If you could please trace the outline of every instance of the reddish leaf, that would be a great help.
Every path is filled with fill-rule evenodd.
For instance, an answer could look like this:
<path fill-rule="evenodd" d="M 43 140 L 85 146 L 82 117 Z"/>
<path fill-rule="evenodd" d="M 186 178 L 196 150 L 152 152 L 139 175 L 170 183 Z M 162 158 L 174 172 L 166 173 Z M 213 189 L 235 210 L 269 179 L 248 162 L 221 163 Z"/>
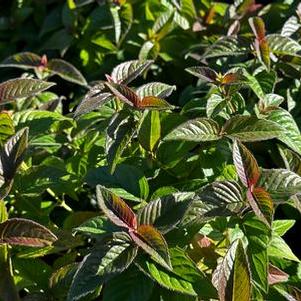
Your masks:
<path fill-rule="evenodd" d="M 254 18 L 250 18 L 249 21 L 250 26 L 255 36 L 259 41 L 259 42 L 264 39 L 266 34 L 264 21 L 259 17 L 252 17 Z"/>
<path fill-rule="evenodd" d="M 106 85 L 114 96 L 127 103 L 132 106 L 133 106 L 137 107 L 140 100 L 139 96 L 130 88 L 125 85 L 121 84 L 111 83 L 106 82 L 105 86 Z"/>
<path fill-rule="evenodd" d="M 268 279 L 268 281 L 269 285 L 273 285 L 279 283 L 288 281 L 289 275 L 281 270 L 275 266 L 271 264 L 269 264 Z"/>
<path fill-rule="evenodd" d="M 174 108 L 170 104 L 163 99 L 153 96 L 147 96 L 142 99 L 142 100 L 138 102 L 138 108 L 144 109 L 142 108 L 149 109 L 157 109 L 161 110 Z"/>
<path fill-rule="evenodd" d="M 259 58 L 266 66 L 269 70 L 270 64 L 270 51 L 268 43 L 265 37 L 265 33 L 266 34 L 264 21 L 259 17 L 249 18 L 249 23 L 256 37 L 255 43 L 254 45 L 257 55 Z"/>
<path fill-rule="evenodd" d="M 257 216 L 270 227 L 272 220 L 274 208 L 273 201 L 270 196 L 269 193 L 262 188 L 255 188 L 252 190 L 248 189 L 247 195 L 250 205 Z"/>
<path fill-rule="evenodd" d="M 115 224 L 121 227 L 124 227 L 132 230 L 137 228 L 137 221 L 136 216 L 129 206 L 119 197 L 106 190 L 106 189 L 98 185 L 97 188 L 97 199 L 99 203 L 100 207 L 108 218 Z"/>
<path fill-rule="evenodd" d="M 256 4 L 256 1 L 254 0 L 245 0 L 238 6 L 237 11 L 237 13 L 240 15 L 244 15 L 248 13 L 251 13 L 259 9 L 259 8 L 263 6 L 260 4 Z"/>
<path fill-rule="evenodd" d="M 50 230 L 45 227 L 37 223 L 30 220 L 19 218 L 12 218 L 0 224 L 0 244 L 5 243 L 15 245 L 22 245 L 36 247 L 43 247 L 49 245 L 58 239 Z"/>
<path fill-rule="evenodd" d="M 136 244 L 140 247 L 147 253 L 153 257 L 153 259 L 163 266 L 170 270 L 172 269 L 168 250 L 168 246 L 164 238 L 160 232 L 150 225 L 139 225 L 136 232 L 130 232 L 130 235 Z"/>
<path fill-rule="evenodd" d="M 259 168 L 256 160 L 249 150 L 240 142 L 237 140 L 235 140 L 233 146 L 233 159 L 238 175 L 244 186 L 248 188 L 252 188 L 257 182 L 259 178 L 260 174 Z"/>
<path fill-rule="evenodd" d="M 237 84 L 241 82 L 242 80 L 242 73 L 238 71 L 239 72 L 230 72 L 225 74 L 222 79 L 221 82 L 222 85 L 226 85 Z"/>

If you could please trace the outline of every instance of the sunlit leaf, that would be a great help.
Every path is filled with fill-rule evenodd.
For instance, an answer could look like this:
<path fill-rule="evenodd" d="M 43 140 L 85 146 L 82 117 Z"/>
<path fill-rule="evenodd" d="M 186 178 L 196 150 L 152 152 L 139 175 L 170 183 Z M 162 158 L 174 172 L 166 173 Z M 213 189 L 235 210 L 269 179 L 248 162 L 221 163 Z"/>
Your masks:
<path fill-rule="evenodd" d="M 41 81 L 43 80 L 24 78 L 18 78 L 16 79 L 12 79 L 7 81 L 0 84 L 0 103 L 5 103 L 14 101 L 15 99 L 29 97 L 48 89 L 56 83 Z"/>
<path fill-rule="evenodd" d="M 256 215 L 268 225 L 271 226 L 273 216 L 274 208 L 273 201 L 270 196 L 269 193 L 262 188 L 256 188 L 252 189 L 252 191 L 249 190 L 247 194 L 249 202 L 252 208 Z"/>
<path fill-rule="evenodd" d="M 71 82 L 74 83 L 85 86 L 87 85 L 87 83 L 85 79 L 79 70 L 77 69 L 71 64 L 61 59 L 51 59 L 47 65 L 47 70 L 49 71 L 53 74 L 55 74 L 66 80 Z"/>
<path fill-rule="evenodd" d="M 163 99 L 161 98 L 165 98 L 171 95 L 172 92 L 176 90 L 176 86 L 174 84 L 173 86 L 158 82 L 152 82 L 141 86 L 136 90 L 137 95 L 141 98 L 145 97 L 146 96 L 153 96 Z"/>
<path fill-rule="evenodd" d="M 147 253 L 157 262 L 168 269 L 172 269 L 169 252 L 168 250 L 168 246 L 164 238 L 160 232 L 150 225 L 141 225 L 137 227 L 137 232 L 130 232 L 130 235 L 137 245 L 143 249 Z"/>
<path fill-rule="evenodd" d="M 214 120 L 207 118 L 196 118 L 198 119 L 193 119 L 186 122 L 180 125 L 164 137 L 164 140 L 180 140 L 200 142 L 205 141 L 212 141 L 217 140 L 220 138 L 219 134 L 220 130 L 219 126 Z"/>
<path fill-rule="evenodd" d="M 13 245 L 20 245 L 36 247 L 43 247 L 51 244 L 57 240 L 57 237 L 49 230 L 43 226 L 33 221 L 21 218 L 12 218 L 0 224 L 0 244 L 6 243 Z"/>
<path fill-rule="evenodd" d="M 103 187 L 98 185 L 96 189 L 97 193 L 97 199 L 100 207 L 108 218 L 115 224 L 121 227 L 132 229 L 137 229 L 137 224 L 136 217 L 134 213 L 131 209 L 122 199 L 115 195 L 110 192 Z"/>
<path fill-rule="evenodd" d="M 123 63 L 119 65 L 114 68 L 111 74 L 112 80 L 116 83 L 124 84 L 124 85 L 128 84 L 140 75 L 141 75 L 150 67 L 153 62 L 154 61 L 148 60 L 134 60 L 132 61 L 128 61 Z"/>
<path fill-rule="evenodd" d="M 153 96 L 146 96 L 139 101 L 138 100 L 137 106 L 138 108 L 143 109 L 165 110 L 173 109 L 173 106 L 163 99 Z"/>
<path fill-rule="evenodd" d="M 250 188 L 257 184 L 260 174 L 259 168 L 256 160 L 249 150 L 240 142 L 236 140 L 235 139 L 233 146 L 233 159 L 237 172 L 238 175 L 241 181 L 245 187 Z"/>
<path fill-rule="evenodd" d="M 253 141 L 259 141 L 264 140 L 281 137 L 283 134 L 283 130 L 280 125 L 272 121 L 265 120 L 263 119 L 259 119 L 254 116 L 249 116 L 235 115 L 225 123 L 222 130 L 223 134 L 229 137 L 238 139 L 244 142 Z"/>
<path fill-rule="evenodd" d="M 233 301 L 249 301 L 251 298 L 251 277 L 249 265 L 245 250 L 240 239 L 231 244 L 224 258 L 220 262 L 217 267 L 213 274 L 212 282 L 218 291 L 219 299 L 222 301 L 232 300 Z"/>

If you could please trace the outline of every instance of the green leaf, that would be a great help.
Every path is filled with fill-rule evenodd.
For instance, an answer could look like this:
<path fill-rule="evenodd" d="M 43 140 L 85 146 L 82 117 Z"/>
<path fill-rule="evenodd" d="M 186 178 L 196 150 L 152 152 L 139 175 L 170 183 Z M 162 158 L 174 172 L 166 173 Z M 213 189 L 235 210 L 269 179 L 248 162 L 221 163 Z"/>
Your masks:
<path fill-rule="evenodd" d="M 273 216 L 274 208 L 273 201 L 270 196 L 269 193 L 262 188 L 257 187 L 251 190 L 249 189 L 247 193 L 248 199 L 251 206 L 256 215 L 264 222 L 269 226 L 271 226 Z"/>
<path fill-rule="evenodd" d="M 262 88 L 260 83 L 259 82 L 256 77 L 250 74 L 244 69 L 244 72 L 243 72 L 245 79 L 246 84 L 252 89 L 256 96 L 260 99 L 264 98 L 265 94 Z"/>
<path fill-rule="evenodd" d="M 291 249 L 288 245 L 284 240 L 284 239 L 277 235 L 273 235 L 269 245 L 268 248 L 268 255 L 274 257 L 291 260 L 293 261 L 300 262 L 300 261 L 297 256 L 293 253 Z"/>
<path fill-rule="evenodd" d="M 298 56 L 298 55 L 301 50 L 301 45 L 297 42 L 291 38 L 277 34 L 271 34 L 267 36 L 267 41 L 269 45 L 270 49 L 275 55 L 280 56 L 289 55 L 294 56 Z"/>
<path fill-rule="evenodd" d="M 260 173 L 258 165 L 256 160 L 252 154 L 242 143 L 237 140 L 235 140 L 233 146 L 233 161 L 234 163 L 239 177 L 244 186 L 248 188 L 252 188 L 257 182 L 260 176 Z"/>
<path fill-rule="evenodd" d="M 99 84 L 94 85 L 84 97 L 76 109 L 75 114 L 74 112 L 74 117 L 77 117 L 81 115 L 92 111 L 99 108 L 100 107 L 106 102 L 110 99 L 112 98 L 112 94 L 104 91 L 106 87 L 103 83 L 99 83 Z"/>
<path fill-rule="evenodd" d="M 111 233 L 117 230 L 118 228 L 113 225 L 112 224 L 108 219 L 103 216 L 97 216 L 90 219 L 89 219 L 79 226 L 73 229 L 73 233 L 79 233 L 77 232 L 97 235 L 106 235 Z"/>
<path fill-rule="evenodd" d="M 33 96 L 39 93 L 52 87 L 56 83 L 41 81 L 43 80 L 24 78 L 18 78 L 16 79 L 12 79 L 7 81 L 0 84 L 0 101 L 3 105 L 3 103 L 11 102 L 18 98 L 23 98 Z"/>
<path fill-rule="evenodd" d="M 240 186 L 237 182 L 231 181 L 217 181 L 207 185 L 196 192 L 196 195 L 191 204 L 183 219 L 182 225 L 186 225 L 197 224 L 203 223 L 218 216 L 227 216 L 236 215 L 242 210 L 245 205 L 245 202 L 243 192 Z"/>
<path fill-rule="evenodd" d="M 137 253 L 137 248 L 133 247 L 130 242 L 128 236 L 124 233 L 120 233 L 113 238 L 113 240 L 101 246 L 94 248 L 91 253 L 86 256 L 80 264 L 75 274 L 68 294 L 67 301 L 74 301 L 79 300 L 100 289 L 103 283 L 109 279 L 125 270 L 133 261 Z"/>
<path fill-rule="evenodd" d="M 279 202 L 284 202 L 288 200 L 292 196 L 300 192 L 301 188 L 301 177 L 293 172 L 285 169 L 261 169 L 261 175 L 258 182 L 258 186 L 263 187 L 271 196 L 274 201 Z"/>
<path fill-rule="evenodd" d="M 142 259 L 137 262 L 137 266 L 147 275 L 161 286 L 171 291 L 178 292 L 185 295 L 195 296 L 200 295 L 204 297 L 215 298 L 216 296 L 216 292 L 210 281 L 206 277 L 193 261 L 188 257 L 184 251 L 178 248 L 170 249 L 171 258 L 171 262 L 173 267 L 173 272 L 169 271 L 158 265 L 148 260 Z"/>
<path fill-rule="evenodd" d="M 35 68 L 41 65 L 41 60 L 42 58 L 38 55 L 34 53 L 28 52 L 22 52 L 13 55 L 7 58 L 3 61 L 1 62 L 0 67 L 14 67 L 18 68 L 25 69 L 25 70 Z"/>
<path fill-rule="evenodd" d="M 283 129 L 275 122 L 262 119 L 259 119 L 254 116 L 248 116 L 236 115 L 227 121 L 224 126 L 222 130 L 223 135 L 227 136 L 231 138 L 235 138 L 240 140 L 244 142 L 249 142 L 271 139 L 276 137 L 280 137 L 283 133 Z"/>
<path fill-rule="evenodd" d="M 212 141 L 220 139 L 219 135 L 220 129 L 218 124 L 214 120 L 207 118 L 196 118 L 198 119 L 193 119 L 186 122 L 182 124 L 177 127 L 164 137 L 164 140 L 179 140 L 199 142 L 208 141 Z"/>
<path fill-rule="evenodd" d="M 110 167 L 111 174 L 114 172 L 117 164 L 128 144 L 130 144 L 133 136 L 136 130 L 134 121 L 132 117 L 128 115 L 127 111 L 120 111 L 113 116 L 107 128 L 106 142 L 106 146 L 107 160 Z"/>
<path fill-rule="evenodd" d="M 27 219 L 19 218 L 12 218 L 0 224 L 0 244 L 6 243 L 12 245 L 20 245 L 36 247 L 42 247 L 47 246 L 51 244 L 57 240 L 57 237 L 49 230 L 43 226 L 37 223 Z"/>
<path fill-rule="evenodd" d="M 174 19 L 172 20 L 184 30 L 188 30 L 190 27 L 190 25 L 188 21 L 185 17 L 181 16 L 177 11 L 174 14 Z"/>
<path fill-rule="evenodd" d="M 284 24 L 281 31 L 281 36 L 289 37 L 291 36 L 300 29 L 300 25 L 301 26 L 297 17 L 295 16 L 291 16 Z"/>
<path fill-rule="evenodd" d="M 157 146 L 161 136 L 161 130 L 160 115 L 158 111 L 148 111 L 144 116 L 139 128 L 138 133 L 138 138 L 139 142 L 143 147 L 146 150 L 152 152 L 156 147 Z"/>
<path fill-rule="evenodd" d="M 68 81 L 74 83 L 85 86 L 87 86 L 87 83 L 85 79 L 79 70 L 77 69 L 71 64 L 61 59 L 51 59 L 47 65 L 47 71 L 49 71 L 53 74 L 55 74 Z"/>
<path fill-rule="evenodd" d="M 139 224 L 147 224 L 152 225 L 159 230 L 164 233 L 168 232 L 170 230 L 177 224 L 181 221 L 185 213 L 189 206 L 194 195 L 193 193 L 181 193 L 176 193 L 160 197 L 150 202 L 138 212 L 138 220 Z"/>
<path fill-rule="evenodd" d="M 137 231 L 129 233 L 134 242 L 153 258 L 157 262 L 164 267 L 170 270 L 172 269 L 169 252 L 168 250 L 168 246 L 164 238 L 160 232 L 150 225 L 138 225 Z"/>
<path fill-rule="evenodd" d="M 100 207 L 105 214 L 112 222 L 118 226 L 123 227 L 130 229 L 137 229 L 137 222 L 136 217 L 134 213 L 131 209 L 122 199 L 115 195 L 110 192 L 102 186 L 99 185 L 96 187 L 97 199 Z"/>
<path fill-rule="evenodd" d="M 242 228 L 247 238 L 248 242 L 247 252 L 250 263 L 252 278 L 253 283 L 255 288 L 266 294 L 268 290 L 268 257 L 267 250 L 270 240 L 271 233 L 271 229 L 254 215 L 246 215 L 242 223 Z"/>
<path fill-rule="evenodd" d="M 122 274 L 115 277 L 107 283 L 104 290 L 104 294 L 103 301 L 119 301 L 121 300 L 126 301 L 149 300 L 153 290 L 154 286 L 154 282 L 150 278 L 146 276 L 138 270 L 133 268 L 129 268 L 129 269 L 122 273 Z"/>
<path fill-rule="evenodd" d="M 141 98 L 145 97 L 146 96 L 154 96 L 160 98 L 165 98 L 171 95 L 171 94 L 175 89 L 176 91 L 176 87 L 174 84 L 173 86 L 158 82 L 150 82 L 152 83 L 148 83 L 141 86 L 136 90 L 137 95 Z"/>
<path fill-rule="evenodd" d="M 2 150 L 0 152 L 0 199 L 5 198 L 8 194 L 10 190 L 13 183 L 13 179 L 16 172 L 18 168 L 22 162 L 25 154 L 25 152 L 28 146 L 28 128 L 23 128 L 25 129 L 20 130 L 5 143 Z"/>
<path fill-rule="evenodd" d="M 284 101 L 284 97 L 277 94 L 266 94 L 264 98 L 261 100 L 263 105 L 264 109 L 274 108 L 279 107 L 282 102 Z"/>
<path fill-rule="evenodd" d="M 133 61 L 128 61 L 121 64 L 120 64 L 114 68 L 111 74 L 112 80 L 116 83 L 120 83 L 125 85 L 128 84 L 140 75 L 141 75 L 150 67 L 153 62 L 152 60 L 131 60 Z"/>
<path fill-rule="evenodd" d="M 277 137 L 278 139 L 284 143 L 289 147 L 300 155 L 301 155 L 301 136 L 299 128 L 291 114 L 289 112 L 282 108 L 277 108 L 269 113 L 269 114 L 266 118 L 278 124 L 282 129 L 282 134 Z"/>
<path fill-rule="evenodd" d="M 9 114 L 5 112 L 0 112 L 0 143 L 1 145 L 6 141 L 8 137 L 12 136 L 15 132 L 13 121 Z"/>
<path fill-rule="evenodd" d="M 133 22 L 133 12 L 132 5 L 128 3 L 126 3 L 120 6 L 117 5 L 110 8 L 111 13 L 113 18 L 115 34 L 115 40 L 117 45 L 120 45 L 125 38 L 131 27 Z"/>
<path fill-rule="evenodd" d="M 277 235 L 281 237 L 282 236 L 289 230 L 293 227 L 296 221 L 294 220 L 274 220 L 272 224 L 272 228 L 273 232 L 277 234 Z"/>
<path fill-rule="evenodd" d="M 244 55 L 248 52 L 245 46 L 241 44 L 239 40 L 237 38 L 233 37 L 225 37 L 220 39 L 212 45 L 208 47 L 202 57 L 202 59 L 214 58 L 218 57 L 222 57 L 235 56 Z"/>
<path fill-rule="evenodd" d="M 212 276 L 212 281 L 214 285 L 218 289 L 219 300 L 224 301 L 230 300 L 235 301 L 241 300 L 242 301 L 249 301 L 251 297 L 251 277 L 249 265 L 246 253 L 242 244 L 241 240 L 236 240 L 231 245 L 222 261 L 218 265 Z"/>
<path fill-rule="evenodd" d="M 195 66 L 197 67 L 193 67 L 187 68 L 184 70 L 199 78 L 206 82 L 213 83 L 217 83 L 218 75 L 214 70 L 208 67 L 203 67 Z"/>

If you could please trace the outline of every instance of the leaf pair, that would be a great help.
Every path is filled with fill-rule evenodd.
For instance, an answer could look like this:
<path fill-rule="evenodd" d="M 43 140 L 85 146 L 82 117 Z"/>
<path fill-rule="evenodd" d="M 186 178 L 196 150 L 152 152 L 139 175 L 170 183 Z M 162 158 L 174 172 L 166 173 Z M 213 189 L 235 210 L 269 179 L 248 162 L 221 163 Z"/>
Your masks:
<path fill-rule="evenodd" d="M 105 82 L 106 87 L 110 90 L 113 95 L 122 101 L 138 109 L 154 109 L 161 110 L 172 109 L 173 107 L 164 100 L 155 96 L 145 96 L 141 98 L 134 90 L 125 85 L 107 82 L 106 84 Z"/>
<path fill-rule="evenodd" d="M 139 88 L 136 92 L 127 86 L 132 81 L 147 70 L 154 61 L 148 60 L 133 60 L 122 63 L 115 67 L 110 75 L 106 75 L 107 82 L 102 81 L 93 86 L 78 106 L 74 114 L 75 117 L 91 111 L 102 105 L 114 96 L 134 107 L 152 109 L 150 108 L 166 109 L 172 108 L 166 101 L 160 98 L 169 96 L 176 87 L 158 83 L 149 83 Z"/>
<path fill-rule="evenodd" d="M 143 224 L 142 225 L 138 224 L 136 215 L 128 205 L 120 198 L 102 187 L 98 185 L 97 188 L 97 197 L 100 207 L 108 218 L 115 224 L 123 228 L 127 229 L 129 234 L 133 241 L 147 253 L 152 256 L 153 259 L 166 268 L 170 270 L 171 268 L 170 258 L 167 244 L 162 234 L 151 225 Z"/>
<path fill-rule="evenodd" d="M 208 67 L 199 67 L 198 66 L 194 67 L 186 68 L 185 70 L 195 76 L 209 83 L 211 83 L 218 86 L 225 86 L 229 85 L 240 84 L 243 80 L 243 75 L 240 69 L 236 71 L 229 71 L 223 75 L 219 74 L 215 71 L 212 69 Z"/>
<path fill-rule="evenodd" d="M 233 160 L 239 177 L 242 183 L 247 189 L 247 197 L 250 204 L 256 215 L 269 226 L 271 225 L 273 214 L 273 201 L 271 197 L 267 191 L 260 187 L 256 187 L 261 174 L 256 160 L 249 150 L 240 142 L 238 140 L 234 140 L 233 149 Z"/>
<path fill-rule="evenodd" d="M 232 243 L 225 256 L 219 264 L 213 274 L 212 282 L 218 291 L 219 299 L 221 301 L 251 301 L 251 274 L 248 259 L 245 250 L 241 241 L 237 240 Z"/>
<path fill-rule="evenodd" d="M 23 53 L 18 53 L 11 56 L 5 59 L 0 65 L 0 67 L 14 67 L 23 69 L 27 70 L 30 69 L 34 69 L 39 72 L 43 72 L 50 73 L 50 75 L 57 75 L 66 80 L 86 87 L 87 83 L 85 79 L 78 69 L 77 69 L 72 65 L 64 60 L 60 59 L 52 59 L 48 61 L 47 57 L 44 54 L 42 57 L 34 53 L 28 52 L 21 52 Z"/>
<path fill-rule="evenodd" d="M 259 17 L 254 17 L 249 19 L 249 23 L 252 30 L 255 36 L 255 39 L 254 46 L 257 56 L 261 62 L 265 65 L 268 70 L 270 69 L 270 48 L 268 42 L 266 38 L 266 33 L 264 21 Z"/>

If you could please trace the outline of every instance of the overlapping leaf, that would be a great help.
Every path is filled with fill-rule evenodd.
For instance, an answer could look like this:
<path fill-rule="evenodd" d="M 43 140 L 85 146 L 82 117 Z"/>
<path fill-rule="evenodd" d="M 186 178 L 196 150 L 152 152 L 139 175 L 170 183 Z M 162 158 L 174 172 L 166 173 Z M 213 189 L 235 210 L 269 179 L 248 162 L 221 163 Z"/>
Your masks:
<path fill-rule="evenodd" d="M 100 289 L 103 283 L 110 278 L 126 269 L 132 262 L 136 256 L 137 252 L 136 248 L 132 246 L 126 234 L 116 234 L 111 242 L 93 249 L 91 253 L 86 256 L 79 266 L 74 276 L 67 298 L 68 301 L 74 301 L 79 300 Z"/>
<path fill-rule="evenodd" d="M 150 225 L 139 225 L 136 232 L 130 232 L 130 235 L 137 245 L 143 249 L 147 253 L 152 256 L 153 259 L 160 264 L 168 269 L 172 269 L 169 252 L 168 250 L 168 246 L 164 238 L 160 232 Z"/>
<path fill-rule="evenodd" d="M 239 141 L 235 140 L 233 146 L 233 159 L 237 172 L 238 175 L 241 181 L 245 187 L 249 188 L 253 187 L 257 183 L 260 176 L 260 171 L 256 160 L 249 150 L 241 143 Z"/>
<path fill-rule="evenodd" d="M 280 125 L 272 121 L 265 120 L 263 119 L 259 119 L 254 116 L 247 116 L 237 115 L 228 120 L 224 125 L 222 130 L 223 134 L 229 137 L 238 139 L 245 142 L 252 141 L 258 141 L 281 137 L 283 134 L 283 130 Z"/>
<path fill-rule="evenodd" d="M 49 230 L 43 226 L 33 221 L 21 218 L 12 218 L 0 224 L 0 244 L 6 243 L 13 245 L 20 245 L 36 247 L 42 247 L 47 246 L 51 244 L 57 240 L 57 237 Z"/>
<path fill-rule="evenodd" d="M 119 65 L 114 68 L 111 74 L 112 80 L 116 83 L 124 84 L 124 85 L 128 84 L 132 81 L 137 77 L 142 74 L 150 67 L 153 62 L 154 61 L 148 60 L 135 60 L 131 61 L 128 61 L 123 63 Z"/>
<path fill-rule="evenodd" d="M 28 97 L 36 95 L 38 93 L 48 89 L 56 84 L 51 82 L 47 82 L 40 80 L 36 79 L 24 78 L 18 78 L 12 79 L 7 81 L 0 84 L 0 103 L 5 103 L 14 101 L 15 99 Z"/>
<path fill-rule="evenodd" d="M 218 291 L 220 301 L 226 301 L 230 300 L 235 301 L 249 301 L 251 298 L 251 277 L 249 265 L 245 250 L 240 240 L 237 240 L 231 245 L 222 261 L 218 265 L 214 272 L 212 281 L 214 285 Z"/>
<path fill-rule="evenodd" d="M 220 138 L 219 134 L 220 130 L 219 126 L 213 119 L 205 118 L 196 118 L 198 119 L 193 119 L 186 122 L 180 125 L 164 137 L 164 140 L 180 140 L 200 142 L 205 141 L 212 141 L 217 140 Z"/>
<path fill-rule="evenodd" d="M 1 62 L 0 67 L 15 67 L 23 69 L 29 69 L 39 67 L 41 64 L 42 57 L 34 53 L 28 52 L 21 52 L 23 53 L 18 53 L 11 56 L 10 56 L 3 61 Z"/>
<path fill-rule="evenodd" d="M 100 207 L 108 218 L 115 224 L 121 227 L 124 227 L 130 229 L 137 229 L 137 222 L 136 217 L 134 213 L 131 209 L 122 199 L 115 195 L 110 192 L 103 187 L 98 184 L 97 188 L 97 199 Z"/>

